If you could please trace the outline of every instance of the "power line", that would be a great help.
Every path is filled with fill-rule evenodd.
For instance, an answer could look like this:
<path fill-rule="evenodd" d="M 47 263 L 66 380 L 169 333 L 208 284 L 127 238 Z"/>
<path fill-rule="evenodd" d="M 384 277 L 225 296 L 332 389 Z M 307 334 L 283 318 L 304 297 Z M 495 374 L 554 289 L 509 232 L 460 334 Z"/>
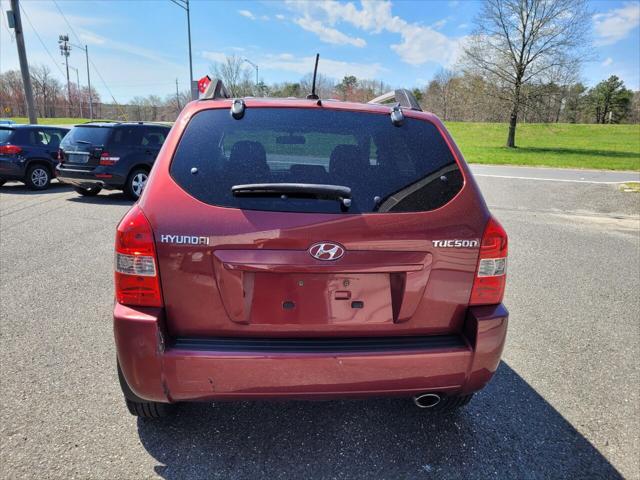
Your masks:
<path fill-rule="evenodd" d="M 117 101 L 114 96 L 93 60 L 89 59 L 89 62 L 93 67 L 96 73 L 102 82 L 103 85 L 111 97 L 113 101 L 119 108 L 126 121 L 126 115 Z M 53 0 L 53 2 L 69 28 L 79 43 L 79 44 L 83 44 L 81 39 L 72 26 L 64 14 L 61 8 L 56 0 Z"/>
<path fill-rule="evenodd" d="M 29 16 L 23 4 L 20 4 L 20 8 L 23 14 L 24 13 L 27 20 L 32 29 L 39 41 L 58 70 L 63 78 L 65 75 L 61 68 L 58 64 L 42 39 L 39 34 L 37 30 L 31 21 Z"/>
<path fill-rule="evenodd" d="M 82 41 L 73 28 L 61 9 L 56 0 L 53 0 L 53 2 L 63 18 L 65 22 L 69 28 L 80 44 L 82 44 Z"/>

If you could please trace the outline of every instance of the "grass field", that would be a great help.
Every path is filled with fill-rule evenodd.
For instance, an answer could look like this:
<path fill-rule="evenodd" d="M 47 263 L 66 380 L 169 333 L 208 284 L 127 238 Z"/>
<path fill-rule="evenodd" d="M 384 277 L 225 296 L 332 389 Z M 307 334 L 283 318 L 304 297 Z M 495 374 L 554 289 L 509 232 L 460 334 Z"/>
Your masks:
<path fill-rule="evenodd" d="M 515 142 L 519 148 L 511 149 L 504 147 L 508 129 L 506 124 L 491 123 L 447 122 L 447 126 L 469 163 L 522 165 L 573 168 L 622 170 L 640 170 L 640 125 L 596 125 L 574 124 L 518 124 Z M 89 121 L 88 119 L 60 118 L 39 119 L 40 124 L 74 124 Z M 26 123 L 27 118 L 13 118 L 17 123 Z"/>
<path fill-rule="evenodd" d="M 532 165 L 571 168 L 624 170 L 640 170 L 640 125 L 596 125 L 574 124 L 519 124 L 516 133 L 516 150 L 504 147 L 508 131 L 507 124 L 447 122 L 447 126 L 466 159 L 470 163 L 524 165 Z"/>
<path fill-rule="evenodd" d="M 55 118 L 38 118 L 38 123 L 44 125 L 71 125 L 88 122 L 91 120 L 87 118 L 75 118 L 57 117 Z M 28 118 L 24 117 L 14 117 L 10 119 L 17 123 L 23 124 L 28 123 Z"/>

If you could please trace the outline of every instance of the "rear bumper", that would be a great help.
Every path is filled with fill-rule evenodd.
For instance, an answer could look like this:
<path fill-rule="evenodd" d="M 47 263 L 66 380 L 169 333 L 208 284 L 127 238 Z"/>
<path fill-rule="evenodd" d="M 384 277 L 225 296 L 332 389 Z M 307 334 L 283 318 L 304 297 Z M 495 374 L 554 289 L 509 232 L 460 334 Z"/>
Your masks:
<path fill-rule="evenodd" d="M 111 171 L 107 167 L 98 166 L 91 170 L 74 169 L 73 167 L 61 167 L 59 164 L 55 173 L 57 178 L 64 183 L 83 188 L 99 187 L 109 189 L 119 189 L 123 188 L 126 179 L 120 175 Z"/>
<path fill-rule="evenodd" d="M 162 402 L 265 398 L 336 398 L 415 394 L 428 391 L 437 391 L 447 394 L 466 394 L 479 390 L 490 380 L 498 365 L 506 337 L 508 313 L 503 305 L 469 308 L 463 335 L 458 336 L 434 337 L 411 337 L 411 341 L 389 342 L 389 337 L 366 344 L 360 339 L 348 345 L 342 340 L 331 342 L 320 341 L 303 346 L 297 341 L 273 341 L 238 339 L 177 339 L 167 344 L 161 309 L 148 308 L 134 309 L 116 303 L 114 311 L 114 329 L 118 358 L 124 377 L 135 394 L 146 400 Z"/>

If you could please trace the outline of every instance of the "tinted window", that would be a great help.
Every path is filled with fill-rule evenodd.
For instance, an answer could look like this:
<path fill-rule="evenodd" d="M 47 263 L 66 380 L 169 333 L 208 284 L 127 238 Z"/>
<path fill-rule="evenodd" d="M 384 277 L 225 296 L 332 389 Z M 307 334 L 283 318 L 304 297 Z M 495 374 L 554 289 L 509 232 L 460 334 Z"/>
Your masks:
<path fill-rule="evenodd" d="M 8 142 L 11 141 L 13 131 L 12 129 L 0 128 L 0 143 Z"/>
<path fill-rule="evenodd" d="M 313 109 L 296 109 L 248 108 L 243 119 L 235 121 L 226 109 L 208 110 L 196 114 L 188 124 L 176 151 L 170 168 L 171 176 L 189 193 L 200 200 L 215 205 L 248 209 L 280 211 L 341 213 L 340 203 L 336 200 L 315 198 L 311 195 L 301 198 L 276 194 L 265 196 L 234 196 L 230 188 L 235 185 L 257 183 L 299 183 L 347 186 L 352 190 L 352 205 L 347 212 L 425 211 L 440 207 L 449 201 L 462 188 L 462 176 L 448 146 L 435 126 L 422 120 L 408 119 L 399 128 L 393 125 L 388 115 Z"/>
<path fill-rule="evenodd" d="M 142 139 L 142 145 L 147 147 L 154 148 L 160 148 L 164 142 L 167 135 L 169 131 L 168 129 L 154 128 L 146 129 L 144 135 Z"/>
<path fill-rule="evenodd" d="M 107 143 L 109 136 L 112 131 L 112 127 L 86 126 L 76 126 L 63 138 L 62 145 L 65 146 L 80 144 L 88 144 L 96 146 L 101 146 Z"/>

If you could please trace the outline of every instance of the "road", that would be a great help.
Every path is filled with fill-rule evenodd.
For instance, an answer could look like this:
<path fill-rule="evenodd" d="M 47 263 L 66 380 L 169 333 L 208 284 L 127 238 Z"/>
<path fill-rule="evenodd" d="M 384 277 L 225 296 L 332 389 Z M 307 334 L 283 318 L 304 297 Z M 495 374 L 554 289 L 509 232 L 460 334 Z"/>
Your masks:
<path fill-rule="evenodd" d="M 195 404 L 182 407 L 175 418 L 164 421 L 137 420 L 126 412 L 117 383 L 111 325 L 113 228 L 129 206 L 120 193 L 106 193 L 86 200 L 59 184 L 45 193 L 30 193 L 17 183 L 0 188 L 0 478 L 426 478 L 640 478 L 639 318 L 640 302 L 640 195 L 619 192 L 615 185 L 478 176 L 488 204 L 510 234 L 509 280 L 505 301 L 511 313 L 508 339 L 503 361 L 492 383 L 461 413 L 438 418 L 415 408 L 409 400 Z"/>

